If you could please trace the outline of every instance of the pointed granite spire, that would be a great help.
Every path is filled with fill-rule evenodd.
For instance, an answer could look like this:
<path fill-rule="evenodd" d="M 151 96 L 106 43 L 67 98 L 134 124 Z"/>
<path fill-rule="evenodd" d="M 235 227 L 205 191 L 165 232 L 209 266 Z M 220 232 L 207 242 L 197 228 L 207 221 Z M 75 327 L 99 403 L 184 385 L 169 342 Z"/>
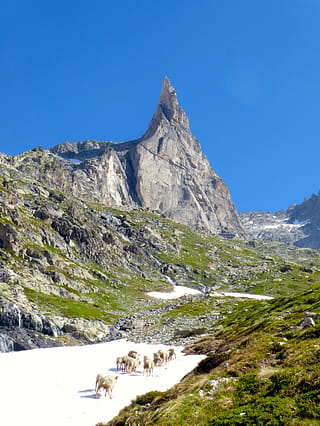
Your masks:
<path fill-rule="evenodd" d="M 162 87 L 160 96 L 156 110 L 152 118 L 147 131 L 143 137 L 143 139 L 150 137 L 157 129 L 161 124 L 165 124 L 175 126 L 180 126 L 186 129 L 189 129 L 189 122 L 187 117 L 184 111 L 179 105 L 174 87 L 171 84 L 167 76 L 165 76 L 162 83 Z"/>

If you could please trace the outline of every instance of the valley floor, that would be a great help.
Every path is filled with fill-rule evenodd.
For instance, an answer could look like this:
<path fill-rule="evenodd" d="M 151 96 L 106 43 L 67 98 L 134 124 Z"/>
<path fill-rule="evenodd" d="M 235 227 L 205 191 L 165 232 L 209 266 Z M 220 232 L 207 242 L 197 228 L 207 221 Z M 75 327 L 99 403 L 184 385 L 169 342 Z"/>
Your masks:
<path fill-rule="evenodd" d="M 183 376 L 193 369 L 204 356 L 196 355 L 185 355 L 181 353 L 181 347 L 177 349 L 177 359 L 172 361 L 168 365 L 155 368 L 154 375 L 149 377 L 143 376 L 142 367 L 135 375 L 116 371 L 115 365 L 116 357 L 126 355 L 129 350 L 137 350 L 142 356 L 150 354 L 166 346 L 133 343 L 125 340 L 119 340 L 111 342 L 86 346 L 63 347 L 46 349 L 37 349 L 33 350 L 0 354 L 0 369 L 1 385 L 0 390 L 1 412 L 1 423 L 7 426 L 15 426 L 21 424 L 33 426 L 54 426 L 58 425 L 69 426 L 93 426 L 99 422 L 106 422 L 118 414 L 119 410 L 130 403 L 137 396 L 153 390 L 165 390 L 181 380 Z M 97 373 L 119 375 L 118 381 L 114 389 L 112 401 L 102 393 L 97 399 L 94 392 L 95 380 Z"/>

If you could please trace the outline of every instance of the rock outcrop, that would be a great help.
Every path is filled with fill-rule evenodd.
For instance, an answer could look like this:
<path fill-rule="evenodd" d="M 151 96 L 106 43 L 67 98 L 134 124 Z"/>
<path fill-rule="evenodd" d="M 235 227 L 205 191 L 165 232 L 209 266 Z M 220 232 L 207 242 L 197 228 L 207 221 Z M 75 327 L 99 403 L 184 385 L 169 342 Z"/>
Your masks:
<path fill-rule="evenodd" d="M 176 92 L 166 77 L 163 83 L 158 105 L 146 132 L 140 139 L 130 142 L 120 143 L 89 141 L 78 143 L 64 143 L 52 148 L 51 152 L 69 161 L 64 163 L 60 160 L 60 172 L 54 172 L 53 179 L 46 177 L 51 186 L 57 181 L 60 188 L 75 196 L 88 198 L 114 206 L 130 207 L 137 206 L 148 208 L 176 221 L 198 229 L 215 233 L 228 232 L 244 237 L 245 233 L 234 206 L 231 201 L 228 188 L 219 176 L 212 169 L 197 140 L 191 133 L 187 116 L 178 103 Z"/>
<path fill-rule="evenodd" d="M 230 200 L 228 188 L 222 180 L 212 169 L 207 159 L 202 152 L 199 142 L 191 133 L 187 116 L 178 103 L 175 90 L 166 77 L 163 82 L 162 89 L 158 105 L 147 131 L 136 145 L 132 155 L 136 186 L 136 192 L 142 205 L 158 211 L 170 218 L 198 229 L 207 230 L 214 232 L 228 231 L 243 236 L 244 234 L 234 207 Z"/>

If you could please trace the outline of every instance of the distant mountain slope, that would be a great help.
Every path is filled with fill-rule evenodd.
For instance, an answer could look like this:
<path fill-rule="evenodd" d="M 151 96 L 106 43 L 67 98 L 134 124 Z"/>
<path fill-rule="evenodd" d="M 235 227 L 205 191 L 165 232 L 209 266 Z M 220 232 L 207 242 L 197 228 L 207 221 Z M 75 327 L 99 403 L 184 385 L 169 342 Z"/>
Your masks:
<path fill-rule="evenodd" d="M 274 213 L 261 211 L 244 213 L 240 213 L 241 221 L 249 236 L 254 239 L 278 241 L 296 245 L 297 247 L 320 249 L 320 195 L 313 194 L 309 199 L 305 199 L 302 204 L 295 204 L 289 207 L 288 210 L 284 210 Z"/>

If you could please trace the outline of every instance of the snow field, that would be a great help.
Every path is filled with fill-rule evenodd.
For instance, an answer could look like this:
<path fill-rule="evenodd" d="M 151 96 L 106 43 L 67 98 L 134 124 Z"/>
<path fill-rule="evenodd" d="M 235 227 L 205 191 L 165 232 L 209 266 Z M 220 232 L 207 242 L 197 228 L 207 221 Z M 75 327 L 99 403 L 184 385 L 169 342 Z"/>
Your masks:
<path fill-rule="evenodd" d="M 181 380 L 187 373 L 193 369 L 204 356 L 194 355 L 185 355 L 181 353 L 181 347 L 176 347 L 177 359 L 171 361 L 165 366 L 156 367 L 153 376 L 148 377 L 143 375 L 143 366 L 141 365 L 137 373 L 131 374 L 116 371 L 116 357 L 125 355 L 131 350 L 138 350 L 142 360 L 144 355 L 152 355 L 161 348 L 168 349 L 165 345 L 136 344 L 122 339 L 117 341 L 93 345 L 40 349 L 0 354 L 0 378 L 1 424 L 8 426 L 16 426 L 20 424 L 31 426 L 93 426 L 101 421 L 107 422 L 117 415 L 120 409 L 127 405 L 137 396 L 153 390 L 165 390 Z M 97 373 L 119 375 L 118 380 L 114 388 L 112 401 L 102 391 L 97 398 L 94 390 Z"/>

